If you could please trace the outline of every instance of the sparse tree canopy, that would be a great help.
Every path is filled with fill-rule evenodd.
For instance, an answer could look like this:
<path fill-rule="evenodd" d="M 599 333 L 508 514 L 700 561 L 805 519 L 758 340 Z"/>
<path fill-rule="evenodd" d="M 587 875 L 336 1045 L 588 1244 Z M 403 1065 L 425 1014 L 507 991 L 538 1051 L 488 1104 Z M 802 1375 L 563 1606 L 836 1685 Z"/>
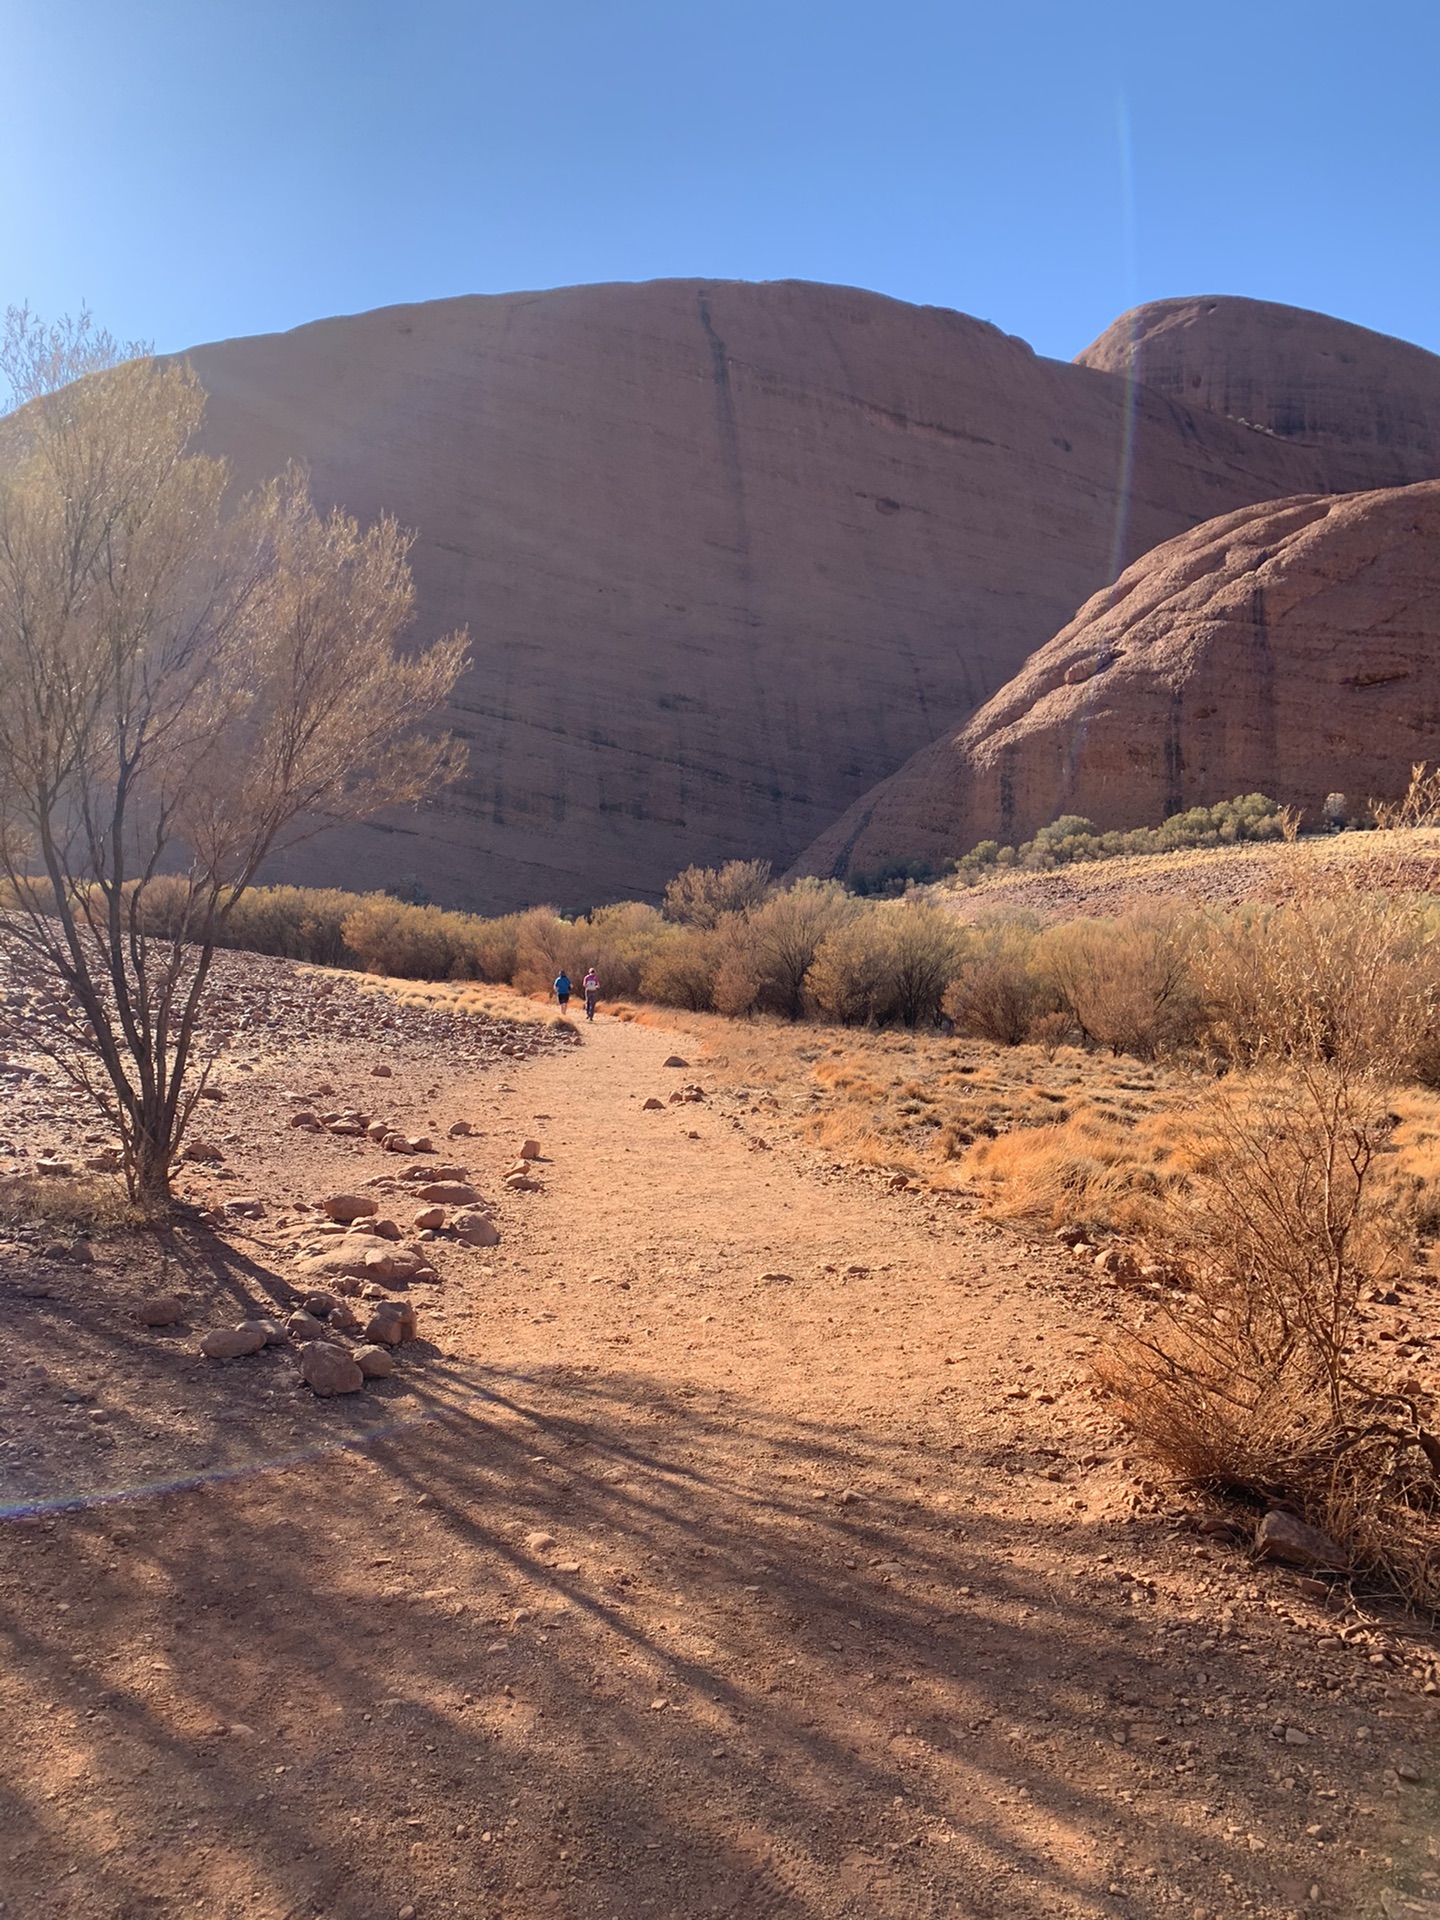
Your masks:
<path fill-rule="evenodd" d="M 717 869 L 690 865 L 666 885 L 663 911 L 666 919 L 704 929 L 714 928 L 725 913 L 747 912 L 761 905 L 771 889 L 771 866 L 767 860 L 734 860 Z"/>
<path fill-rule="evenodd" d="M 149 356 L 153 351 L 153 343 L 137 340 L 119 342 L 108 330 L 97 327 L 88 306 L 77 317 L 66 316 L 56 323 L 45 324 L 26 304 L 6 308 L 3 340 L 0 344 L 0 370 L 9 388 L 9 407 L 20 406 L 90 374 L 113 367 L 125 361 Z"/>
<path fill-rule="evenodd" d="M 445 699 L 465 661 L 463 635 L 404 653 L 395 644 L 413 609 L 406 536 L 389 519 L 365 530 L 342 513 L 317 514 L 302 476 L 292 471 L 230 509 L 226 466 L 191 451 L 204 396 L 189 371 L 145 358 L 42 395 L 0 424 L 0 878 L 5 884 L 0 939 L 28 996 L 22 1023 L 118 1128 L 131 1192 L 151 1204 L 167 1200 L 169 1170 L 204 1078 L 195 1061 L 196 1027 L 216 939 L 267 854 L 323 827 L 419 800 L 457 764 L 449 743 L 418 731 Z M 170 877 L 163 935 L 146 907 L 157 880 L 180 873 L 186 892 L 177 912 Z M 59 357 L 95 338 L 84 325 L 58 344 Z"/>

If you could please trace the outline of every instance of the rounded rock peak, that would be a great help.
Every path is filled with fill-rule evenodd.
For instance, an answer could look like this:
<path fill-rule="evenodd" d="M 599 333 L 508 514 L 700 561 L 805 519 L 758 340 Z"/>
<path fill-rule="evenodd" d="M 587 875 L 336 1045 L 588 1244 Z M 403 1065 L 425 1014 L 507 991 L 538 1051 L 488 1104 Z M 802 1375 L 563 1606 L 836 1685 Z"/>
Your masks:
<path fill-rule="evenodd" d="M 1126 312 L 1076 358 L 1077 365 L 1130 377 L 1188 407 L 1203 408 L 1277 438 L 1367 455 L 1365 471 L 1353 481 L 1356 486 L 1376 486 L 1375 455 L 1390 463 L 1385 479 L 1397 485 L 1434 477 L 1440 460 L 1440 357 L 1413 344 L 1328 315 L 1282 304 L 1233 296 L 1210 295 L 1152 301 Z"/>

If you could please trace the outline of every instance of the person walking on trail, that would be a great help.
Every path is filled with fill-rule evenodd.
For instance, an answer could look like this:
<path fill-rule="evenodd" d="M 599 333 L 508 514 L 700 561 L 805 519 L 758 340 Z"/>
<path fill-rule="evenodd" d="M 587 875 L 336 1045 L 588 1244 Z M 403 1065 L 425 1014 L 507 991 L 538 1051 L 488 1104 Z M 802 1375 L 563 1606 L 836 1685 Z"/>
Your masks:
<path fill-rule="evenodd" d="M 561 1013 L 565 1013 L 568 1007 L 568 1002 L 572 992 L 572 983 L 567 973 L 562 970 L 557 977 L 554 983 L 554 989 Z"/>
<path fill-rule="evenodd" d="M 600 988 L 599 978 L 593 964 L 584 977 L 583 985 L 586 1020 L 593 1021 Z"/>

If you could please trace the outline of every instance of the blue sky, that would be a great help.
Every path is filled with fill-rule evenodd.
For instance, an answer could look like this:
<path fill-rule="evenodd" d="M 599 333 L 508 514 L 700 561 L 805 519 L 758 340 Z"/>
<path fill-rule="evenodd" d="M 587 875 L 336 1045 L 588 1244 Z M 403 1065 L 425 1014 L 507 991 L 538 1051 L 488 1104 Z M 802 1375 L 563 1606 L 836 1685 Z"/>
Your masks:
<path fill-rule="evenodd" d="M 1440 350 L 1440 7 L 1391 0 L 1213 0 L 1185 7 L 1130 0 L 949 0 L 589 0 L 394 0 L 0 0 L 0 304 L 26 299 L 49 316 L 89 301 L 101 323 L 167 349 L 383 304 L 468 292 L 669 275 L 834 280 L 971 312 L 1067 357 L 1137 300 L 1196 291 L 1244 294 L 1322 309 Z"/>

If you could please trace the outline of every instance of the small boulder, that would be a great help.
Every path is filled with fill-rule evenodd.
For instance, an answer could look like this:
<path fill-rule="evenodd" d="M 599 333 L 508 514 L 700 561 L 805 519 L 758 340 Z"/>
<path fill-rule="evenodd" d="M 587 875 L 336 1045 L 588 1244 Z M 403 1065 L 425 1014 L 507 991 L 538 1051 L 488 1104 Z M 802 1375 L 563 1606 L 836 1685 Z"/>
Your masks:
<path fill-rule="evenodd" d="M 297 1311 L 288 1316 L 285 1324 L 288 1335 L 297 1342 L 306 1342 L 324 1339 L 325 1329 L 320 1320 L 306 1311 Z"/>
<path fill-rule="evenodd" d="M 317 1113 L 307 1110 L 302 1110 L 293 1113 L 288 1123 L 290 1128 L 319 1134 L 324 1131 L 324 1125 Z"/>
<path fill-rule="evenodd" d="M 492 1247 L 500 1243 L 501 1235 L 493 1220 L 481 1213 L 468 1213 L 454 1216 L 450 1223 L 450 1231 L 461 1244 L 473 1247 Z"/>
<path fill-rule="evenodd" d="M 155 1328 L 170 1326 L 180 1321 L 183 1316 L 182 1304 L 175 1295 L 161 1294 L 147 1297 L 139 1302 L 136 1310 L 137 1316 L 143 1326 Z"/>
<path fill-rule="evenodd" d="M 468 1183 L 456 1181 L 434 1181 L 417 1189 L 416 1198 L 440 1206 L 471 1206 L 479 1203 L 482 1197 L 478 1190 Z"/>
<path fill-rule="evenodd" d="M 643 1102 L 642 1111 L 663 1111 L 665 1103 L 658 1098 L 652 1097 Z"/>
<path fill-rule="evenodd" d="M 306 1343 L 300 1348 L 301 1378 L 320 1398 L 360 1391 L 365 1376 L 356 1361 L 339 1347 L 323 1340 Z"/>
<path fill-rule="evenodd" d="M 431 1205 L 418 1210 L 413 1217 L 413 1227 L 419 1231 L 444 1229 L 448 1215 L 444 1205 Z"/>
<path fill-rule="evenodd" d="M 385 1063 L 379 1063 L 372 1068 L 372 1077 L 387 1078 L 393 1077 L 393 1070 L 391 1066 Z"/>
<path fill-rule="evenodd" d="M 540 1143 L 533 1138 L 524 1140 L 519 1151 L 520 1160 L 531 1161 L 542 1158 Z"/>
<path fill-rule="evenodd" d="M 388 1241 L 397 1241 L 403 1238 L 403 1231 L 398 1222 L 390 1218 L 377 1218 L 372 1224 L 372 1230 L 379 1237 Z"/>
<path fill-rule="evenodd" d="M 356 1220 L 378 1214 L 378 1204 L 374 1196 L 343 1193 L 331 1196 L 321 1203 L 323 1212 L 332 1221 L 347 1225 Z"/>
<path fill-rule="evenodd" d="M 473 1131 L 471 1121 L 461 1119 L 452 1123 L 448 1130 L 449 1139 L 455 1139 L 469 1136 Z"/>
<path fill-rule="evenodd" d="M 416 1249 L 400 1245 L 371 1248 L 364 1256 L 363 1274 L 365 1278 L 391 1284 L 403 1283 L 413 1276 L 417 1270 L 427 1264 L 424 1258 Z"/>
<path fill-rule="evenodd" d="M 225 1157 L 221 1149 L 215 1143 L 201 1139 L 189 1141 L 183 1148 L 180 1157 L 184 1162 L 202 1164 L 215 1164 L 222 1163 Z"/>
<path fill-rule="evenodd" d="M 687 1069 L 690 1064 L 687 1060 L 678 1055 L 672 1054 L 663 1063 L 664 1068 L 677 1069 Z"/>
<path fill-rule="evenodd" d="M 541 1191 L 541 1183 L 533 1178 L 528 1172 L 517 1171 L 508 1175 L 504 1182 L 506 1188 L 512 1191 Z"/>
<path fill-rule="evenodd" d="M 415 1336 L 417 1329 L 415 1310 L 408 1302 L 386 1300 L 377 1306 L 365 1329 L 366 1341 L 393 1347 Z"/>
<path fill-rule="evenodd" d="M 395 1372 L 396 1364 L 393 1354 L 387 1347 L 373 1344 L 360 1346 L 354 1351 L 353 1358 L 365 1379 L 377 1379 L 388 1378 Z"/>
<path fill-rule="evenodd" d="M 1256 1532 L 1254 1545 L 1257 1558 L 1302 1568 L 1343 1571 L 1350 1565 L 1349 1556 L 1332 1538 L 1289 1512 L 1275 1508 L 1264 1515 Z"/>
<path fill-rule="evenodd" d="M 315 1291 L 306 1295 L 302 1303 L 304 1311 L 320 1319 L 327 1317 L 336 1305 L 335 1297 L 328 1292 Z"/>
<path fill-rule="evenodd" d="M 215 1329 L 205 1334 L 200 1341 L 200 1350 L 207 1358 L 225 1360 L 246 1356 L 257 1352 L 266 1344 L 264 1334 L 251 1323 L 240 1327 Z"/>

